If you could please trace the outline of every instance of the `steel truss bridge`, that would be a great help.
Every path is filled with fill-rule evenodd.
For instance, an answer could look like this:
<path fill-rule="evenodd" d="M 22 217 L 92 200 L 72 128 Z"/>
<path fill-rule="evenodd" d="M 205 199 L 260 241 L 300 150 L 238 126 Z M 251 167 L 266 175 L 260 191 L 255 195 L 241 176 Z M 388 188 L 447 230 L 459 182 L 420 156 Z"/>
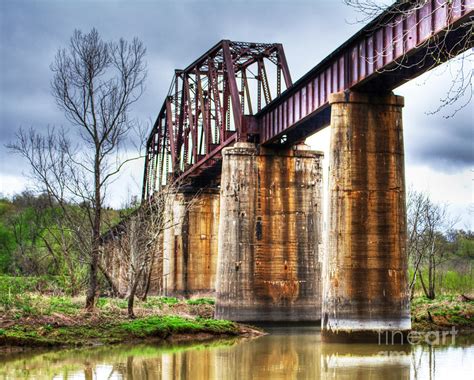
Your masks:
<path fill-rule="evenodd" d="M 268 146 L 286 146 L 298 143 L 330 124 L 330 106 L 327 101 L 330 94 L 349 90 L 376 93 L 386 93 L 474 46 L 473 28 L 474 0 L 421 0 L 415 1 L 398 1 L 348 40 L 296 82 L 292 82 L 282 44 L 236 42 L 222 40 L 183 70 L 176 70 L 170 89 L 155 122 L 147 142 L 142 199 L 148 199 L 165 184 L 182 181 L 203 186 L 217 180 L 220 174 L 222 149 L 238 141 L 249 141 Z"/>

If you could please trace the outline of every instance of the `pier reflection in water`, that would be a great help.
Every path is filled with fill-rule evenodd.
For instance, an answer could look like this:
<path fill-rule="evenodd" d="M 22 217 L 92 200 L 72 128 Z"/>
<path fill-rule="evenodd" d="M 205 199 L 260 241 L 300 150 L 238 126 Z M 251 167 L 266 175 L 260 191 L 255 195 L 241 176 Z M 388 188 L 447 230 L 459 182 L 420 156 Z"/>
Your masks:
<path fill-rule="evenodd" d="M 467 378 L 472 375 L 474 358 L 474 339 L 466 338 L 455 346 L 442 347 L 414 346 L 393 347 L 370 345 L 323 344 L 320 340 L 319 330 L 314 328 L 298 328 L 290 329 L 277 328 L 269 330 L 271 334 L 257 339 L 242 341 L 229 341 L 183 347 L 159 347 L 151 345 L 127 345 L 24 354 L 0 358 L 0 379 L 22 379 L 26 378 L 43 379 L 181 379 L 185 380 L 224 379 L 236 380 L 251 379 L 394 379 L 426 379 Z"/>

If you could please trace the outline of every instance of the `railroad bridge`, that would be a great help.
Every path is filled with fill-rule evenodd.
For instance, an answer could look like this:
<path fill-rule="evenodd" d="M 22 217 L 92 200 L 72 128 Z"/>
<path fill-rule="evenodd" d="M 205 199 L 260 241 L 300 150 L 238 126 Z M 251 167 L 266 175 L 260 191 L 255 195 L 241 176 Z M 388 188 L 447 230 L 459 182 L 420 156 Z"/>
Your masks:
<path fill-rule="evenodd" d="M 144 174 L 143 199 L 150 199 L 165 186 L 178 185 L 180 189 L 168 211 L 177 221 L 163 236 L 163 281 L 165 294 L 189 295 L 212 292 L 216 293 L 216 317 L 242 321 L 322 321 L 323 339 L 358 339 L 379 330 L 409 330 L 411 326 L 407 288 L 406 223 L 402 111 L 404 99 L 391 93 L 395 88 L 472 47 L 473 0 L 398 1 L 356 34 L 297 81 L 293 82 L 281 44 L 221 41 L 183 70 L 176 70 L 171 86 L 148 139 Z M 327 126 L 331 127 L 329 186 L 329 224 L 326 248 L 322 249 L 321 215 L 322 205 L 322 154 L 303 145 L 306 138 Z M 185 208 L 190 198 L 197 200 L 192 208 Z"/>

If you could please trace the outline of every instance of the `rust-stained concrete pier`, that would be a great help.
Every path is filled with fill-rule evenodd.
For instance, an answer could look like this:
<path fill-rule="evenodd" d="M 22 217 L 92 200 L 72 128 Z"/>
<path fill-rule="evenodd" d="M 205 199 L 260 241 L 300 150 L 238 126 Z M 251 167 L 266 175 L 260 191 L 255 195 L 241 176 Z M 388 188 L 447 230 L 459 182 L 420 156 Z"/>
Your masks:
<path fill-rule="evenodd" d="M 198 192 L 192 191 L 178 193 L 166 212 L 172 215 L 172 221 L 169 228 L 165 229 L 163 235 L 163 294 L 169 296 L 210 296 L 215 294 L 215 278 L 217 262 L 217 239 L 219 215 L 219 193 L 217 189 L 206 189 Z"/>
<path fill-rule="evenodd" d="M 390 95 L 371 95 L 352 93 L 338 93 L 330 96 L 331 107 L 330 204 L 328 247 L 323 267 L 323 301 L 322 338 L 329 341 L 369 340 L 377 336 L 379 329 L 405 332 L 411 328 L 409 302 L 407 288 L 406 219 L 402 117 L 403 97 Z"/>
<path fill-rule="evenodd" d="M 321 153 L 307 150 L 305 145 L 293 149 L 275 151 L 263 148 L 258 149 L 254 144 L 238 142 L 235 146 L 224 150 L 221 183 L 221 201 L 219 234 L 216 317 L 240 321 L 315 321 L 320 319 L 321 295 L 319 248 L 321 241 Z"/>

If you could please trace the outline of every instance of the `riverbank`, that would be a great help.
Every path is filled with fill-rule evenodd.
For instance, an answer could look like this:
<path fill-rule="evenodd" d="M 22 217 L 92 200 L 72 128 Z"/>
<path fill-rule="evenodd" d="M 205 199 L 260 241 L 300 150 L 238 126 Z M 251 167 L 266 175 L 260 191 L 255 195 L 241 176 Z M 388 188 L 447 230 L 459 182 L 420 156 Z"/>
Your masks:
<path fill-rule="evenodd" d="M 211 299 L 179 300 L 172 297 L 149 297 L 147 301 L 137 301 L 135 309 L 136 319 L 129 319 L 127 315 L 127 304 L 125 300 L 100 298 L 95 312 L 89 313 L 83 309 L 83 298 L 57 297 L 32 294 L 28 305 L 9 308 L 0 317 L 0 351 L 8 351 L 9 347 L 68 347 L 91 346 L 128 342 L 201 342 L 220 338 L 243 337 L 252 337 L 262 335 L 262 331 L 252 327 L 224 320 L 212 319 L 215 302 Z"/>
<path fill-rule="evenodd" d="M 458 331 L 462 333 L 474 332 L 474 301 L 461 295 L 442 295 L 433 300 L 428 299 L 424 296 L 419 296 L 414 298 L 411 303 L 412 325 L 412 329 L 416 331 L 430 331 L 449 330 L 453 327 Z"/>
<path fill-rule="evenodd" d="M 188 300 L 182 300 L 172 297 L 150 297 L 145 301 L 137 301 L 135 309 L 136 319 L 128 319 L 126 300 L 106 298 L 99 298 L 96 311 L 90 314 L 83 309 L 84 301 L 82 297 L 72 298 L 41 295 L 32 293 L 28 295 L 28 302 L 13 303 L 0 314 L 0 352 L 28 347 L 69 347 L 92 346 L 117 343 L 148 342 L 174 343 L 179 342 L 200 342 L 223 338 L 256 337 L 265 333 L 253 327 L 224 320 L 216 320 L 212 318 L 214 311 L 214 300 L 207 298 Z M 434 300 L 430 300 L 425 297 L 416 297 L 412 302 L 412 330 L 419 331 L 448 330 L 453 327 L 462 332 L 474 332 L 474 302 L 459 296 L 441 296 Z"/>

